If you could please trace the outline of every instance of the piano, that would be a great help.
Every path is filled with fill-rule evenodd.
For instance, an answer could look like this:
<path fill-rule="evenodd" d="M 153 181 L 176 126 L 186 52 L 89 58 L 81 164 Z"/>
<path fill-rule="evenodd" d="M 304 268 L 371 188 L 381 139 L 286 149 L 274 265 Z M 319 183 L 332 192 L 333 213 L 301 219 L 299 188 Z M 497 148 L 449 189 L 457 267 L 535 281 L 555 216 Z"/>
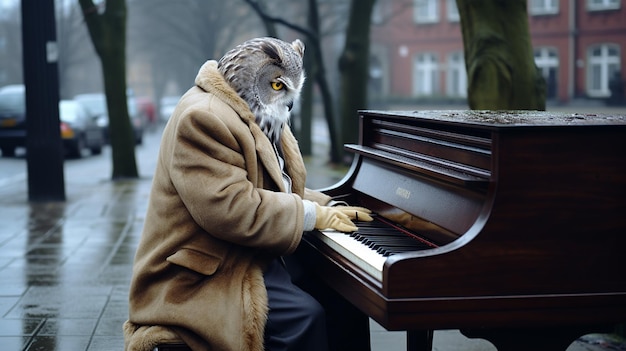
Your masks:
<path fill-rule="evenodd" d="M 345 146 L 356 155 L 344 180 L 322 191 L 339 200 L 373 210 L 375 222 L 358 222 L 358 232 L 308 231 L 294 257 L 308 278 L 316 280 L 308 288 L 326 307 L 335 335 L 331 335 L 332 349 L 369 350 L 369 317 L 390 331 L 407 331 L 407 350 L 431 350 L 433 329 L 460 329 L 466 336 L 485 338 L 502 350 L 562 350 L 586 333 L 611 331 L 612 326 L 626 321 L 626 116 L 576 113 L 572 114 L 529 111 L 411 111 L 391 112 L 360 110 L 359 144 Z"/>

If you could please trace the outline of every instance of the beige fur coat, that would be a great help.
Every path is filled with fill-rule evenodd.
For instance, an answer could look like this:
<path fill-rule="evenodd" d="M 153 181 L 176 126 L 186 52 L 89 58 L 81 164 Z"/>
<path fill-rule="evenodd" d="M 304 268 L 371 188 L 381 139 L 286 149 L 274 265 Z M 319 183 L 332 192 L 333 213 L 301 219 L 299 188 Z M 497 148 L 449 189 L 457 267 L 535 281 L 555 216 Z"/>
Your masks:
<path fill-rule="evenodd" d="M 304 188 L 306 173 L 297 142 L 287 127 L 283 133 L 282 140 L 287 174 L 293 179 L 291 192 L 285 191 L 280 167 L 271 143 L 254 121 L 254 117 L 245 103 L 220 75 L 215 61 L 207 61 L 200 70 L 193 87 L 182 97 L 164 131 L 143 232 L 136 255 L 129 297 L 129 319 L 124 326 L 126 351 L 149 351 L 158 343 L 181 339 L 195 350 L 229 351 L 246 350 L 263 350 L 264 329 L 268 307 L 262 271 L 268 259 L 293 252 L 300 242 L 303 230 L 303 197 L 325 205 L 330 197 Z"/>

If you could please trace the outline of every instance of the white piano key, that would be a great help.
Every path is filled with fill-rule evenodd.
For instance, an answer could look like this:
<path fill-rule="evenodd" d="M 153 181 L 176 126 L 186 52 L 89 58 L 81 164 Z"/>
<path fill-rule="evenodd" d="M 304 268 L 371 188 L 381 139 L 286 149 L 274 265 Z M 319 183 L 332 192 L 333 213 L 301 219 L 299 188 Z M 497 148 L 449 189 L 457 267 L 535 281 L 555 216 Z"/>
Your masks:
<path fill-rule="evenodd" d="M 347 234 L 330 230 L 314 231 L 311 233 L 318 238 L 334 250 L 378 280 L 382 282 L 382 269 L 387 258 L 351 237 Z"/>

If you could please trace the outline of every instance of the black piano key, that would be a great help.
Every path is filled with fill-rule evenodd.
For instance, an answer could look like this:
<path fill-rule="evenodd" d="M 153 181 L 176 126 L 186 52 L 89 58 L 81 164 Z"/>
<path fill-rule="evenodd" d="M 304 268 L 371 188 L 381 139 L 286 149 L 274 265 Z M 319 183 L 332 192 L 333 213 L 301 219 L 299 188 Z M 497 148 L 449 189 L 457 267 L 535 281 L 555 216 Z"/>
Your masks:
<path fill-rule="evenodd" d="M 398 253 L 422 250 L 431 248 L 433 247 L 385 223 L 375 219 L 374 221 L 368 222 L 357 222 L 358 231 L 348 234 L 353 238 L 384 256 L 390 256 Z"/>

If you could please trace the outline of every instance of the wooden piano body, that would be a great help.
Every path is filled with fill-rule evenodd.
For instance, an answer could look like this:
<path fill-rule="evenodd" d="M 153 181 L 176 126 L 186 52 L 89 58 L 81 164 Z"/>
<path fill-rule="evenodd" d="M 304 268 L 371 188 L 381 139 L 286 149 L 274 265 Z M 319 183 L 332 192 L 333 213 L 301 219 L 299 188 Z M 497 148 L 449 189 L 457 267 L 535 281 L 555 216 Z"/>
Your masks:
<path fill-rule="evenodd" d="M 409 349 L 428 349 L 433 329 L 460 329 L 468 335 L 487 338 L 500 349 L 529 349 L 522 340 L 525 333 L 533 332 L 532 349 L 537 350 L 537 338 L 544 337 L 545 348 L 566 347 L 578 336 L 599 330 L 593 328 L 626 321 L 626 116 L 591 115 L 512 111 L 426 111 L 404 112 L 360 111 L 360 144 L 345 146 L 356 153 L 351 170 L 340 183 L 323 191 L 350 204 L 368 207 L 380 217 L 433 243 L 437 247 L 400 253 L 385 258 L 379 271 L 355 261 L 355 255 L 342 253 L 330 245 L 322 232 L 307 233 L 296 255 L 310 274 L 315 275 L 356 308 L 356 315 L 342 314 L 346 321 L 356 317 L 354 336 L 369 338 L 362 316 L 370 317 L 389 330 L 407 330 Z"/>

